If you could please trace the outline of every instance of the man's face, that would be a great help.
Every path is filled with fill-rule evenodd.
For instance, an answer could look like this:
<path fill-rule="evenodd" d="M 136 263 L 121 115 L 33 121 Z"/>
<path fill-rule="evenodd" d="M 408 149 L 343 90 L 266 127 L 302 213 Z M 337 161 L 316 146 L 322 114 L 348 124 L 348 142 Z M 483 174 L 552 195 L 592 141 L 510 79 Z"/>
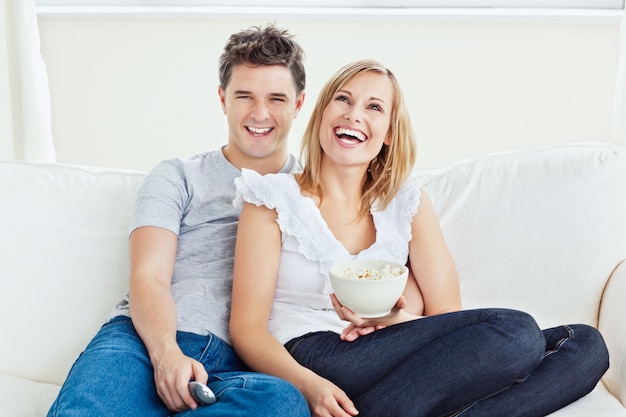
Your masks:
<path fill-rule="evenodd" d="M 227 117 L 229 126 L 229 135 L 228 144 L 224 151 L 226 158 L 238 168 L 247 167 L 263 173 L 278 171 L 286 161 L 288 135 L 293 121 L 299 112 L 304 100 L 304 92 L 297 95 L 292 75 L 286 66 L 261 66 L 251 67 L 244 65 L 237 65 L 233 69 L 229 85 L 225 89 L 219 88 L 219 94 L 223 110 Z"/>

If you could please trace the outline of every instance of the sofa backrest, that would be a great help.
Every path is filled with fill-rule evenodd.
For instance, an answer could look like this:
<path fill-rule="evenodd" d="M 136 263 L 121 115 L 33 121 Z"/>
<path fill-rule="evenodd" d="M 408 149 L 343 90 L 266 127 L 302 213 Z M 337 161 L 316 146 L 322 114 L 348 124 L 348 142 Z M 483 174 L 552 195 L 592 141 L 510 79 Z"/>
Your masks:
<path fill-rule="evenodd" d="M 142 173 L 117 170 L 17 162 L 0 162 L 0 325 L 2 341 L 0 345 L 0 373 L 18 376 L 42 382 L 61 383 L 74 360 L 100 326 L 107 318 L 113 307 L 127 292 L 128 272 L 128 220 L 137 187 L 143 177 Z"/>
<path fill-rule="evenodd" d="M 493 307 L 507 307 L 521 309 L 533 314 L 542 327 L 575 322 L 597 325 L 600 299 L 611 272 L 626 256 L 626 148 L 594 143 L 565 145 L 541 149 L 494 154 L 458 163 L 438 172 L 423 172 L 423 182 L 436 207 L 446 239 L 459 272 L 464 308 Z"/>
<path fill-rule="evenodd" d="M 496 306 L 522 309 L 534 315 L 542 327 L 565 323 L 580 322 L 596 325 L 600 299 L 607 280 L 615 266 L 626 257 L 626 148 L 595 143 L 489 155 L 458 163 L 437 172 L 420 173 L 439 214 L 445 236 L 458 269 L 465 308 Z M 0 373 L 46 382 L 60 384 L 75 359 L 108 316 L 114 304 L 126 294 L 128 278 L 128 220 L 136 190 L 144 173 L 107 169 L 0 161 Z"/>

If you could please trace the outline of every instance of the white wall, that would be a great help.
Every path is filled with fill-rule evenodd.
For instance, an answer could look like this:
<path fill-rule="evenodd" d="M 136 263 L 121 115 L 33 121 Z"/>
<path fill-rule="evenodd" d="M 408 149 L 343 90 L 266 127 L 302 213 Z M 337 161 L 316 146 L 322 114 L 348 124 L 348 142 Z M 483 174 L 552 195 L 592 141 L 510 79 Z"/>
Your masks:
<path fill-rule="evenodd" d="M 291 151 L 298 153 L 300 137 L 323 82 L 341 65 L 359 58 L 376 58 L 395 71 L 403 86 L 418 137 L 419 155 L 417 169 L 439 168 L 457 160 L 487 153 L 577 141 L 610 141 L 613 98 L 620 22 L 526 22 L 333 20 L 292 18 L 275 20 L 277 26 L 291 29 L 306 52 L 308 79 L 306 103 L 292 130 Z M 39 18 L 42 54 L 47 65 L 51 92 L 53 132 L 58 162 L 146 170 L 163 158 L 189 155 L 219 146 L 226 142 L 227 128 L 217 97 L 217 58 L 230 33 L 254 25 L 267 23 L 268 19 L 189 17 L 68 18 L 45 16 Z"/>

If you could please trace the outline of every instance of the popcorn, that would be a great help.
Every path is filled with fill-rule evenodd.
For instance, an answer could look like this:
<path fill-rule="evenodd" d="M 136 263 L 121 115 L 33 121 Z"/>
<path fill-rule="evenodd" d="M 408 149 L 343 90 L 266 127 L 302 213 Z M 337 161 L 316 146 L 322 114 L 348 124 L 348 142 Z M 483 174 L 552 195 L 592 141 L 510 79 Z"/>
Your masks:
<path fill-rule="evenodd" d="M 347 268 L 339 275 L 346 278 L 357 279 L 378 280 L 387 279 L 399 276 L 402 272 L 400 268 L 395 266 L 390 265 L 386 265 L 379 269 L 372 269 L 366 268 L 364 269 L 354 270 L 351 268 Z"/>

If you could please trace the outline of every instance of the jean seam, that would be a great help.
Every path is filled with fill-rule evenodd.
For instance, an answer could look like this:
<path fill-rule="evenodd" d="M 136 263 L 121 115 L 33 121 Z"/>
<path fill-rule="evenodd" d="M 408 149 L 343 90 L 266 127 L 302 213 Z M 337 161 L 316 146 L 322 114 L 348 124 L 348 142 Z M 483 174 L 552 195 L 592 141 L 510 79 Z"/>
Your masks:
<path fill-rule="evenodd" d="M 209 350 L 213 341 L 213 335 L 214 334 L 210 333 L 206 336 L 207 338 L 207 342 L 205 346 L 197 360 L 201 363 L 203 364 L 203 366 L 207 371 L 208 373 L 207 365 L 204 360 L 207 356 L 207 353 Z M 222 356 L 220 355 L 219 359 L 216 359 L 214 366 L 214 368 L 218 368 L 221 364 L 222 360 Z"/>
<path fill-rule="evenodd" d="M 292 343 L 290 347 L 289 346 L 288 351 L 293 357 L 293 354 L 298 345 L 301 343 L 302 339 L 303 338 L 299 338 L 299 339 Z"/>
<path fill-rule="evenodd" d="M 479 402 L 485 400 L 501 393 L 505 391 L 511 387 L 511 385 L 500 390 L 486 396 L 480 399 L 462 407 L 462 408 L 454 412 L 450 415 L 442 416 L 445 417 L 455 417 L 462 416 L 465 412 L 469 410 L 473 407 Z"/>
<path fill-rule="evenodd" d="M 560 326 L 567 331 L 568 335 L 568 337 L 563 338 L 559 340 L 556 344 L 554 348 L 548 351 L 548 349 L 544 354 L 544 358 L 558 352 L 561 348 L 569 339 L 574 338 L 574 330 L 570 327 L 566 325 Z"/>
<path fill-rule="evenodd" d="M 440 417 L 457 417 L 461 416 L 467 411 L 477 404 L 477 400 L 476 402 L 474 402 L 461 408 L 460 410 L 456 411 L 451 414 L 447 414 Z"/>

